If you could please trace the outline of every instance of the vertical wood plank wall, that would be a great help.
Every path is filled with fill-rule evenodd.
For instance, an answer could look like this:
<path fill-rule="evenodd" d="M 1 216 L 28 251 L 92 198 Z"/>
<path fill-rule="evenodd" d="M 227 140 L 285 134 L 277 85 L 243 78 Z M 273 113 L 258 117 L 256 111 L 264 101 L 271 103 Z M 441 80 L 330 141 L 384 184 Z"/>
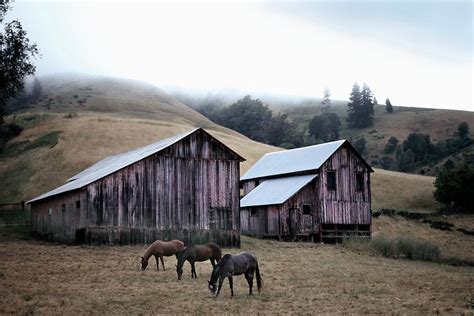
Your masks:
<path fill-rule="evenodd" d="M 54 210 L 63 203 L 75 198 L 69 193 L 32 204 L 35 229 L 43 233 L 50 232 L 56 235 L 55 239 L 72 240 L 77 229 L 85 227 L 117 227 L 123 229 L 141 229 L 146 236 L 137 237 L 141 242 L 149 242 L 158 237 L 169 238 L 185 238 L 189 242 L 207 241 L 220 238 L 220 243 L 226 246 L 240 246 L 239 229 L 239 158 L 233 153 L 203 132 L 198 132 L 156 154 L 150 156 L 88 185 L 81 194 L 84 200 L 80 214 L 77 218 L 72 218 L 66 226 L 62 225 L 60 216 L 47 216 L 47 209 L 51 206 Z M 46 217 L 43 215 L 46 208 Z"/>
<path fill-rule="evenodd" d="M 288 236 L 290 232 L 288 225 L 290 210 L 297 207 L 301 213 L 304 204 L 310 205 L 311 213 L 313 220 L 312 233 L 319 234 L 320 224 L 348 224 L 371 225 L 371 215 L 370 172 L 365 164 L 353 151 L 346 147 L 342 147 L 331 156 L 321 167 L 318 173 L 318 177 L 283 204 L 279 205 L 262 206 L 253 208 L 257 211 L 257 216 L 250 216 L 250 208 L 242 208 L 240 213 L 241 223 L 241 232 L 246 235 L 261 236 Z M 336 191 L 331 191 L 327 189 L 327 171 L 336 171 Z M 249 180 L 242 183 L 245 196 L 256 187 L 256 180 Z M 356 173 L 361 173 L 363 177 L 364 187 L 363 191 L 356 191 Z M 263 182 L 267 178 L 260 178 L 259 183 Z"/>
<path fill-rule="evenodd" d="M 322 224 L 362 224 L 367 225 L 371 223 L 371 215 L 370 210 L 371 206 L 370 185 L 370 173 L 366 166 L 352 151 L 345 148 L 341 148 L 333 154 L 331 158 L 327 160 L 320 169 L 319 177 L 320 179 L 318 192 L 321 215 L 320 216 Z M 327 185 L 327 171 L 336 171 L 336 190 L 328 190 Z M 356 191 L 356 173 L 362 173 L 364 181 L 364 187 L 363 191 Z"/>

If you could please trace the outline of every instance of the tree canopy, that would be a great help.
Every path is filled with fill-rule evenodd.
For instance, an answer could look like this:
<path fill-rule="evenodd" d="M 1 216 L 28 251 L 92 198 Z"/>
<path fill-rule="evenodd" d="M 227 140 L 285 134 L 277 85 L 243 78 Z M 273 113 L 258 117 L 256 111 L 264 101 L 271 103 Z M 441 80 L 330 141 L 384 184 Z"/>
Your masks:
<path fill-rule="evenodd" d="M 333 113 L 322 113 L 324 114 L 314 116 L 309 123 L 308 128 L 308 133 L 312 136 L 317 140 L 324 142 L 332 141 L 338 139 L 341 126 L 341 123 L 337 114 Z"/>
<path fill-rule="evenodd" d="M 24 80 L 27 75 L 32 75 L 35 71 L 35 67 L 32 62 L 32 58 L 38 55 L 38 49 L 36 44 L 31 44 L 24 29 L 19 21 L 14 20 L 5 24 L 2 32 L 0 32 L 0 124 L 3 124 L 6 113 L 6 105 L 8 100 L 21 92 L 24 88 Z M 4 17 L 10 6 L 10 0 L 4 0 L 0 5 L 0 22 L 3 26 Z"/>
<path fill-rule="evenodd" d="M 472 185 L 474 182 L 474 169 L 465 163 L 464 163 L 452 168 L 444 168 L 439 174 L 435 181 L 435 190 L 434 195 L 435 199 L 446 206 L 449 210 L 456 211 L 470 212 L 474 213 L 474 201 L 472 197 L 474 196 L 474 186 Z"/>

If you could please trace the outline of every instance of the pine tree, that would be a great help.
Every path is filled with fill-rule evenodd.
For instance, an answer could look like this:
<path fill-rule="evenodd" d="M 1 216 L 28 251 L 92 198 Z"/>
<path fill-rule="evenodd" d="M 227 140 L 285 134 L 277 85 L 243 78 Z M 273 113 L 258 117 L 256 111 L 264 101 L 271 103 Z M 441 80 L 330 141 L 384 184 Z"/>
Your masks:
<path fill-rule="evenodd" d="M 364 83 L 363 88 L 361 92 L 361 113 L 360 117 L 359 126 L 363 128 L 366 127 L 373 125 L 374 110 L 373 95 L 368 85 Z"/>
<path fill-rule="evenodd" d="M 389 99 L 387 98 L 385 103 L 386 105 L 386 112 L 391 113 L 393 112 L 393 107 Z"/>
<path fill-rule="evenodd" d="M 373 101 L 374 105 L 378 105 L 378 102 L 375 96 L 374 95 Z"/>
<path fill-rule="evenodd" d="M 327 88 L 323 91 L 324 95 L 322 102 L 321 100 L 321 111 L 324 112 L 328 111 L 330 109 L 331 103 L 330 97 L 331 95 L 330 90 Z"/>
<path fill-rule="evenodd" d="M 358 123 L 360 120 L 361 97 L 361 96 L 359 84 L 355 83 L 354 84 L 349 98 L 350 102 L 347 104 L 348 108 L 348 115 L 347 120 L 349 124 L 350 125 L 354 127 L 358 127 Z"/>
<path fill-rule="evenodd" d="M 33 102 L 38 100 L 41 96 L 42 92 L 42 88 L 41 83 L 36 76 L 33 82 L 31 94 L 31 98 L 33 101 Z"/>

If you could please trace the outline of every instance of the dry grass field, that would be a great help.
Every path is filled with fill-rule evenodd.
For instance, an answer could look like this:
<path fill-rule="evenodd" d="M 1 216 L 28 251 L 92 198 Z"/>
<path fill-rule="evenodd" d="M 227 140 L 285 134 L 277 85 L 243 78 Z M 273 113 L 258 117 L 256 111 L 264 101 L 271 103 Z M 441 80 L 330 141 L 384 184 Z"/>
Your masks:
<path fill-rule="evenodd" d="M 253 252 L 258 257 L 265 285 L 262 293 L 249 297 L 247 284 L 243 277 L 236 277 L 234 283 L 236 296 L 231 299 L 227 281 L 217 299 L 210 296 L 206 286 L 212 269 L 209 262 L 197 264 L 198 279 L 192 280 L 190 276 L 190 267 L 186 262 L 183 280 L 178 281 L 174 267 L 176 260 L 172 257 L 165 257 L 166 271 L 156 271 L 154 260 L 145 272 L 138 271 L 139 257 L 143 252 L 146 246 L 67 246 L 2 237 L 1 241 L 0 254 L 2 265 L 0 269 L 0 314 L 109 314 L 256 313 L 272 314 L 277 313 L 383 314 L 387 313 L 404 314 L 472 314 L 474 310 L 474 267 L 457 267 L 433 263 L 390 259 L 338 246 L 299 242 L 291 243 L 242 237 L 242 249 L 225 249 L 224 253 L 236 253 L 243 250 Z M 397 218 L 383 217 L 375 220 L 374 226 L 375 234 L 383 233 L 422 236 L 433 241 L 447 239 L 441 246 L 443 255 L 462 255 L 473 260 L 474 237 L 431 229 L 428 225 Z"/>

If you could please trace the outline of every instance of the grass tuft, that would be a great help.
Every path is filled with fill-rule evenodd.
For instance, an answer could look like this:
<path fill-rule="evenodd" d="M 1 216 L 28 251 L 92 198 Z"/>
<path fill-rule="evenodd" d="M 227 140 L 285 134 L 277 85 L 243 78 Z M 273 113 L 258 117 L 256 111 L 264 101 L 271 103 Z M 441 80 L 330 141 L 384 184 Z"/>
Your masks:
<path fill-rule="evenodd" d="M 350 238 L 344 241 L 343 245 L 347 247 L 360 249 L 365 248 L 388 258 L 397 258 L 413 260 L 436 262 L 440 262 L 441 256 L 439 247 L 429 242 L 417 240 L 410 237 L 399 236 L 395 238 L 390 238 L 382 235 L 375 237 L 369 241 Z"/>

